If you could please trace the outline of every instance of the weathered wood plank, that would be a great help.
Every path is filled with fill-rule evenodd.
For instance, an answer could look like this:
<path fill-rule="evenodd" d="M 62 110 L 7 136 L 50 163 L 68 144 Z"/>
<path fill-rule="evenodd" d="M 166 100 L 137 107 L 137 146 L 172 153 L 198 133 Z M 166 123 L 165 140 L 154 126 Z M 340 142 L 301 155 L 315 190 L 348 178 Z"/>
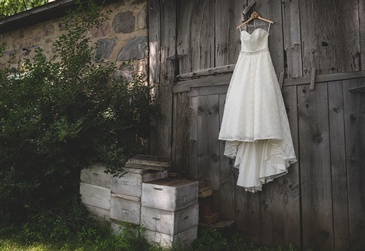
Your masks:
<path fill-rule="evenodd" d="M 225 73 L 229 73 L 233 72 L 235 65 L 236 64 L 229 64 L 227 65 L 219 66 L 211 68 L 204 69 L 187 73 L 181 74 L 180 73 L 177 77 L 177 80 L 182 81 L 203 76 L 207 76 Z"/>
<path fill-rule="evenodd" d="M 360 45 L 359 38 L 358 0 L 338 1 L 334 4 L 332 0 L 324 0 L 320 1 L 312 0 L 300 0 L 300 10 L 302 42 L 303 70 L 303 75 L 309 76 L 312 67 L 316 68 L 319 75 L 324 74 L 342 72 L 350 72 L 359 70 L 359 49 Z"/>
<path fill-rule="evenodd" d="M 179 82 L 173 87 L 173 91 L 174 93 L 183 92 L 189 92 L 190 88 L 199 87 L 206 87 L 220 85 L 229 84 L 232 74 L 223 74 L 221 75 L 205 77 L 197 79 L 187 81 Z"/>
<path fill-rule="evenodd" d="M 191 25 L 190 29 L 192 35 L 190 40 L 192 65 L 192 71 L 208 68 L 214 67 L 214 39 L 214 26 L 215 22 L 214 17 L 214 2 L 210 0 L 200 0 L 195 2 L 192 17 Z"/>
<path fill-rule="evenodd" d="M 347 166 L 348 188 L 348 206 L 349 214 L 350 250 L 363 250 L 365 247 L 365 185 L 364 179 L 365 175 L 365 154 L 364 156 L 365 148 L 365 97 L 364 93 L 349 92 L 349 89 L 355 88 L 361 86 L 365 86 L 365 81 L 363 80 L 351 80 L 344 84 L 344 102 L 345 106 L 344 110 L 346 134 L 346 148 Z"/>
<path fill-rule="evenodd" d="M 218 201 L 220 216 L 226 219 L 235 219 L 235 206 L 234 208 L 235 200 L 235 193 L 234 195 L 235 187 L 233 161 L 223 155 L 224 153 L 225 144 L 224 140 L 219 142 L 220 162 L 220 179 L 219 202 Z M 218 99 L 219 101 L 219 125 L 221 125 L 222 117 L 223 119 L 224 106 L 226 98 L 226 94 L 221 94 Z"/>
<path fill-rule="evenodd" d="M 219 155 L 219 143 L 218 138 L 220 118 L 219 117 L 219 104 L 218 95 L 212 95 L 210 96 L 202 96 L 198 97 L 198 133 L 197 150 L 198 172 L 199 176 L 205 177 L 207 182 L 208 186 L 217 191 L 219 191 L 220 185 L 220 178 Z"/>
<path fill-rule="evenodd" d="M 331 183 L 329 130 L 328 119 L 328 108 L 327 83 L 316 84 L 316 91 L 309 91 L 308 85 L 298 87 L 298 106 L 300 141 L 300 171 L 301 185 L 302 219 L 303 225 L 302 229 L 303 243 L 303 248 L 312 248 L 320 250 L 334 250 L 333 231 L 333 225 Z"/>
<path fill-rule="evenodd" d="M 245 6 L 247 6 L 247 0 L 231 0 L 230 3 L 231 7 L 230 8 L 230 17 L 229 38 L 229 48 L 228 52 L 229 58 L 228 64 L 234 64 L 236 63 L 241 49 L 240 30 L 235 28 L 239 25 L 242 20 L 242 10 L 243 12 Z M 229 2 L 225 0 L 220 0 L 223 2 Z"/>
<path fill-rule="evenodd" d="M 263 190 L 260 195 L 260 221 L 261 239 L 262 243 L 269 245 L 286 245 L 290 243 L 294 244 L 297 248 L 300 248 L 301 242 L 300 213 L 300 190 L 299 167 L 298 162 L 289 167 L 287 175 L 283 176 L 264 186 Z M 293 141 L 293 143 L 297 154 L 298 152 L 298 128 L 297 105 L 297 94 L 296 87 L 289 87 L 283 89 L 283 94 L 289 119 Z"/>
<path fill-rule="evenodd" d="M 359 23 L 360 41 L 360 53 L 359 55 L 361 59 L 360 64 L 361 62 L 361 69 L 359 70 L 365 70 L 365 57 L 360 55 L 363 54 L 365 50 L 365 36 L 361 35 L 363 33 L 361 32 L 365 30 L 365 19 L 362 17 L 365 17 L 365 6 L 362 1 L 361 3 L 359 0 L 358 4 L 359 12 L 358 14 L 359 18 Z"/>
<path fill-rule="evenodd" d="M 226 84 L 224 85 L 220 85 L 208 87 L 204 87 L 192 88 L 190 94 L 191 97 L 198 96 L 204 96 L 218 94 L 226 94 L 228 89 L 228 85 Z"/>
<path fill-rule="evenodd" d="M 286 65 L 285 65 L 287 76 L 290 78 L 296 78 L 302 76 L 302 60 L 301 47 L 300 24 L 300 17 L 299 0 L 291 0 L 289 1 L 282 1 L 283 21 L 284 50 L 286 54 Z"/>
<path fill-rule="evenodd" d="M 279 76 L 280 72 L 284 72 L 284 58 L 283 41 L 283 37 L 282 18 L 281 20 L 282 14 L 281 1 L 273 0 L 266 0 L 262 1 L 257 1 L 256 7 L 260 14 L 261 15 L 266 18 L 274 21 L 274 23 L 270 29 L 269 44 L 270 52 L 273 63 L 277 76 Z"/>
<path fill-rule="evenodd" d="M 349 250 L 349 246 L 348 209 L 347 205 L 348 201 L 347 178 L 345 138 L 344 111 L 343 94 L 342 95 L 343 84 L 347 82 L 338 81 L 328 86 L 329 108 L 330 140 L 331 164 L 332 183 L 333 215 L 335 250 Z"/>
<path fill-rule="evenodd" d="M 179 172 L 185 175 L 190 171 L 188 169 L 189 161 L 188 157 L 189 153 L 189 130 L 186 129 L 189 127 L 189 120 L 190 116 L 189 107 L 189 93 L 180 93 L 174 95 L 174 109 L 173 132 L 173 163 L 172 170 Z"/>
<path fill-rule="evenodd" d="M 229 33 L 232 28 L 230 25 L 230 4 L 225 1 L 219 0 L 215 0 L 214 5 L 214 21 L 215 19 L 214 26 L 215 30 L 214 31 L 214 54 L 215 52 L 214 59 L 214 67 L 228 65 L 229 60 L 229 56 L 228 52 L 230 39 L 229 38 Z"/>
<path fill-rule="evenodd" d="M 260 242 L 260 203 L 259 199 L 260 193 L 255 193 L 245 192 L 243 187 L 235 186 L 235 195 L 236 201 L 235 205 L 236 209 L 236 216 L 237 228 L 242 231 L 246 239 L 250 241 Z M 236 185 L 238 175 L 238 169 L 235 168 L 235 183 Z"/>
<path fill-rule="evenodd" d="M 195 0 L 186 0 L 184 1 L 177 1 L 177 42 L 177 53 L 179 56 L 178 63 L 179 61 L 179 66 L 178 73 L 181 74 L 189 72 L 192 72 L 192 68 L 191 61 L 192 56 L 190 43 L 191 39 L 191 26 L 192 16 L 194 5 Z"/>
<path fill-rule="evenodd" d="M 155 42 L 156 46 L 160 45 L 159 49 L 152 50 L 150 53 L 161 53 L 158 55 L 150 55 L 154 57 L 149 60 L 156 60 L 156 67 L 150 76 L 150 80 L 156 81 L 159 80 L 159 82 L 155 82 L 154 94 L 162 116 L 158 121 L 154 121 L 155 127 L 156 129 L 153 134 L 150 150 L 151 154 L 166 156 L 171 157 L 171 144 L 172 130 L 171 126 L 172 120 L 172 86 L 175 75 L 175 60 L 169 60 L 170 57 L 174 57 L 176 45 L 175 41 L 176 25 L 176 0 L 172 1 L 167 1 L 151 2 L 153 10 L 149 9 L 153 18 L 150 22 L 159 22 L 161 31 L 159 35 L 160 39 L 159 43 L 153 40 L 158 40 L 158 33 L 156 30 L 152 38 L 152 43 Z M 158 11 L 158 7 L 160 7 L 160 14 L 154 13 L 154 11 Z M 158 24 L 157 26 L 154 30 L 158 29 Z M 156 19 L 160 16 L 160 20 Z M 158 64 L 158 56 L 160 60 Z"/>
<path fill-rule="evenodd" d="M 191 97 L 190 100 L 190 121 L 188 131 L 189 129 L 189 178 L 196 179 L 198 179 L 198 165 L 197 154 L 198 132 L 198 97 Z"/>
<path fill-rule="evenodd" d="M 148 33 L 149 39 L 149 84 L 152 87 L 151 92 L 151 96 L 155 102 L 158 102 L 157 91 L 158 93 L 158 87 L 160 80 L 160 67 L 161 63 L 160 54 L 160 30 L 161 32 L 160 21 L 161 11 L 160 4 L 160 0 L 152 0 L 148 2 L 148 17 L 149 29 Z M 152 154 L 156 154 L 157 152 L 159 136 L 158 133 L 158 122 L 156 118 L 152 118 L 151 124 L 152 130 L 150 134 L 150 139 L 149 144 L 150 148 L 149 152 Z"/>

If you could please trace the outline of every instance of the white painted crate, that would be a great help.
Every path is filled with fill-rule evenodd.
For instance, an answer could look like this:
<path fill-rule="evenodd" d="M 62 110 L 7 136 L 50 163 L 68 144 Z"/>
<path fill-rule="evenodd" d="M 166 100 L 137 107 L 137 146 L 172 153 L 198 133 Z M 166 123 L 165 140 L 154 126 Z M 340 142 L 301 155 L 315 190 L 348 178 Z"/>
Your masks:
<path fill-rule="evenodd" d="M 180 209 L 185 208 L 194 204 L 198 203 L 198 182 L 185 179 L 166 179 L 162 180 L 157 180 L 142 184 L 142 195 L 141 202 L 142 206 L 153 208 L 161 209 L 169 211 L 176 211 Z"/>
<path fill-rule="evenodd" d="M 140 197 L 139 197 L 117 194 L 112 193 L 111 196 L 111 202 L 110 217 L 111 219 L 120 221 L 127 222 L 134 224 L 140 224 L 140 216 L 141 210 Z"/>
<path fill-rule="evenodd" d="M 87 209 L 92 215 L 105 220 L 108 221 L 110 220 L 110 211 L 107 209 L 102 208 L 86 204 L 83 205 L 87 208 Z"/>
<path fill-rule="evenodd" d="M 111 190 L 108 188 L 106 188 L 89 184 L 81 182 L 80 185 L 80 189 L 81 199 L 84 204 L 86 204 L 97 207 L 105 209 L 110 210 Z"/>
<path fill-rule="evenodd" d="M 112 183 L 111 188 L 113 193 L 120 194 L 128 195 L 137 197 L 141 197 L 142 191 L 142 183 L 164 178 L 166 178 L 168 175 L 167 171 L 153 171 L 141 169 L 129 168 L 123 168 L 122 172 L 123 176 L 119 178 L 114 176 L 112 179 Z"/>
<path fill-rule="evenodd" d="M 170 235 L 158 232 L 157 231 L 145 230 L 145 236 L 148 242 L 152 244 L 157 244 L 161 246 L 166 248 L 170 248 L 174 246 L 175 245 L 179 247 L 186 247 L 190 245 L 197 237 L 198 228 L 199 227 L 195 226 L 194 227 L 174 235 Z"/>
<path fill-rule="evenodd" d="M 160 209 L 145 207 L 143 206 L 141 209 L 141 225 L 145 227 L 146 229 L 167 234 L 172 236 L 179 233 L 191 228 L 192 227 L 198 225 L 199 221 L 199 207 L 198 203 L 193 205 L 176 211 L 168 211 Z"/>
<path fill-rule="evenodd" d="M 102 165 L 94 164 L 89 167 L 89 168 L 81 170 L 81 174 L 80 176 L 81 182 L 87 183 L 92 185 L 99 186 L 107 188 L 111 188 L 112 175 L 110 174 L 105 173 L 106 169 L 106 167 Z"/>

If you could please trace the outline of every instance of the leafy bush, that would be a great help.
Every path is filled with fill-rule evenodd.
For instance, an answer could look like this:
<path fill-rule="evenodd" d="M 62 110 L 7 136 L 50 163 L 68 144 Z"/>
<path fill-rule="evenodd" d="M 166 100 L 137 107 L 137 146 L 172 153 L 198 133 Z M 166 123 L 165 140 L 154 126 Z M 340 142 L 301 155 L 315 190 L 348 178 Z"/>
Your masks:
<path fill-rule="evenodd" d="M 79 172 L 93 162 L 102 162 L 111 167 L 120 167 L 131 155 L 146 150 L 146 142 L 149 132 L 149 117 L 153 111 L 149 97 L 149 87 L 145 85 L 144 76 L 137 76 L 131 81 L 121 78 L 112 77 L 116 67 L 111 61 L 97 63 L 93 60 L 94 50 L 85 34 L 93 26 L 102 22 L 105 18 L 90 0 L 89 7 L 86 11 L 81 5 L 76 11 L 70 14 L 63 24 L 67 32 L 59 37 L 53 45 L 54 56 L 50 59 L 44 56 L 39 48 L 33 58 L 19 63 L 18 67 L 12 69 L 9 64 L 0 70 L 0 205 L 0 226 L 43 210 L 59 215 L 67 215 L 70 211 L 68 201 L 77 199 L 79 187 Z"/>

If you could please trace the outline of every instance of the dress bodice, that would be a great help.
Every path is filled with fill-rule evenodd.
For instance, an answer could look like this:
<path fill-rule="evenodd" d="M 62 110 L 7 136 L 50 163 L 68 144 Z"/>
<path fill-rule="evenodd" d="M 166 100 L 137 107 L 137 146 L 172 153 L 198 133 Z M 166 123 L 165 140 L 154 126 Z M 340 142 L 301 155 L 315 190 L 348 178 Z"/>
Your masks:
<path fill-rule="evenodd" d="M 269 34 L 268 31 L 267 31 L 263 29 L 259 28 L 255 30 L 251 33 L 251 34 L 246 31 L 241 31 L 241 52 L 256 52 L 269 49 L 268 48 L 268 38 Z"/>

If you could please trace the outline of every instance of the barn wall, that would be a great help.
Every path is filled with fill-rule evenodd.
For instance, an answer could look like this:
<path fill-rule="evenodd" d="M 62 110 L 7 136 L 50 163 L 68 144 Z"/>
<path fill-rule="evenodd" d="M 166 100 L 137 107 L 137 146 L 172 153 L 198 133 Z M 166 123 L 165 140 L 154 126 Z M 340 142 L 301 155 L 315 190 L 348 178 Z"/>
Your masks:
<path fill-rule="evenodd" d="M 158 67 L 150 64 L 150 72 L 154 72 L 154 83 L 161 88 L 161 109 L 166 112 L 165 120 L 157 132 L 165 148 L 164 152 L 172 156 L 173 169 L 193 179 L 205 179 L 214 190 L 214 205 L 224 219 L 235 219 L 239 229 L 250 239 L 269 245 L 287 245 L 292 242 L 297 247 L 321 250 L 365 250 L 365 187 L 361 179 L 364 175 L 365 132 L 364 127 L 365 105 L 365 72 L 362 52 L 365 45 L 361 34 L 364 28 L 365 7 L 361 1 L 353 0 L 325 1 L 307 0 L 276 1 L 272 0 L 257 1 L 255 8 L 263 17 L 273 20 L 275 24 L 270 28 L 269 47 L 276 72 L 281 84 L 296 152 L 299 161 L 290 167 L 288 174 L 264 186 L 262 192 L 254 194 L 244 192 L 242 188 L 235 185 L 238 173 L 227 158 L 223 156 L 224 143 L 217 140 L 228 85 L 240 48 L 239 32 L 234 28 L 239 24 L 246 0 L 197 0 L 175 1 L 149 0 L 150 26 L 149 34 L 153 39 L 154 52 L 150 49 L 150 62 L 157 59 Z M 311 86 L 314 70 L 316 78 Z M 169 20 L 162 17 L 169 14 Z M 167 74 L 164 68 L 170 69 Z"/>

